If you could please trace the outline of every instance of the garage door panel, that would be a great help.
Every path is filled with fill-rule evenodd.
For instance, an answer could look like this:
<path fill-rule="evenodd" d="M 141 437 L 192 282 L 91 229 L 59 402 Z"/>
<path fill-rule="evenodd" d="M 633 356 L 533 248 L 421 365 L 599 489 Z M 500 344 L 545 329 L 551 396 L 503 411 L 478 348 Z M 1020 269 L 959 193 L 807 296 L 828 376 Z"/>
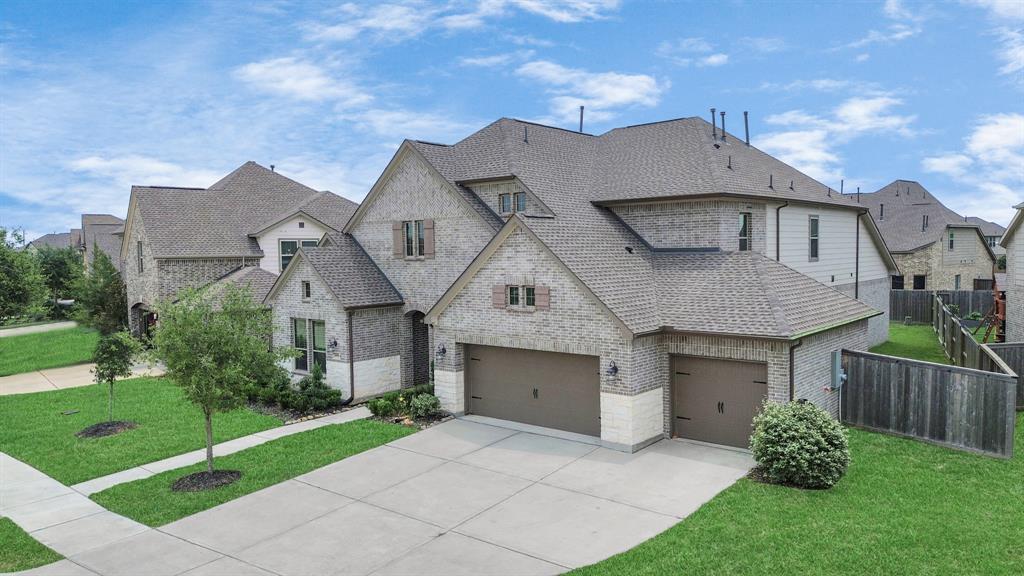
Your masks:
<path fill-rule="evenodd" d="M 716 359 L 677 356 L 673 358 L 673 435 L 714 443 L 747 448 L 752 430 L 752 419 L 757 413 L 767 393 L 767 364 Z"/>
<path fill-rule="evenodd" d="M 600 435 L 599 359 L 595 357 L 518 349 L 472 345 L 467 347 L 467 412 L 591 435 Z"/>

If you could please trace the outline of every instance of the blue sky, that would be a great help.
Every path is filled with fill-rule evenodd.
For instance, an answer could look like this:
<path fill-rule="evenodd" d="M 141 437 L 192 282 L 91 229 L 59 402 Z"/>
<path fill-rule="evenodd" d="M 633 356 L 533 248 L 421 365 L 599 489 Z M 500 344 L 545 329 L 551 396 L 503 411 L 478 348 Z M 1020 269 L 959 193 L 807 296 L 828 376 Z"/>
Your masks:
<path fill-rule="evenodd" d="M 404 137 L 452 143 L 502 115 L 574 128 L 580 103 L 587 106 L 585 130 L 597 134 L 618 126 L 726 110 L 729 130 L 742 134 L 742 110 L 750 110 L 752 142 L 832 186 L 872 191 L 896 178 L 917 179 L 955 210 L 1008 223 L 1012 205 L 1024 200 L 1024 2 L 976 0 L 957 3 L 879 2 L 675 2 L 596 0 L 506 0 L 370 3 L 314 2 L 54 2 L 5 0 L 0 17 L 0 226 L 25 228 L 29 236 L 75 227 L 81 212 L 125 213 L 131 184 L 205 186 L 249 159 L 310 185 L 360 201 Z"/>

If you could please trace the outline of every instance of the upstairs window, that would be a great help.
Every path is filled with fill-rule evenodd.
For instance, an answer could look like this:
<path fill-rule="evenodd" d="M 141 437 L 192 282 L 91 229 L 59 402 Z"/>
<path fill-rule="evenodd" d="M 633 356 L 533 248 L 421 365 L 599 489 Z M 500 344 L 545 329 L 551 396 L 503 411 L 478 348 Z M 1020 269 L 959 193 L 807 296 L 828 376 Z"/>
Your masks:
<path fill-rule="evenodd" d="M 506 193 L 504 194 L 499 194 L 499 209 L 500 213 L 504 214 L 512 212 L 511 195 Z"/>
<path fill-rule="evenodd" d="M 813 215 L 809 217 L 809 261 L 817 261 L 819 257 L 819 217 Z"/>
<path fill-rule="evenodd" d="M 747 212 L 741 212 L 739 215 L 739 251 L 747 251 L 751 250 L 752 238 L 751 230 L 752 226 L 752 214 Z"/>
<path fill-rule="evenodd" d="M 297 252 L 300 246 L 305 248 L 318 246 L 318 240 L 312 239 L 305 239 L 303 240 L 279 240 L 280 266 L 280 271 L 283 272 Z"/>
<path fill-rule="evenodd" d="M 948 238 L 948 250 L 952 252 L 953 250 L 954 252 L 954 232 L 950 230 Z"/>
<path fill-rule="evenodd" d="M 137 241 L 137 262 L 138 272 L 141 274 L 144 270 L 142 241 Z"/>
<path fill-rule="evenodd" d="M 526 194 L 522 192 L 514 193 L 514 198 L 515 208 L 516 212 L 524 212 L 526 209 Z"/>
<path fill-rule="evenodd" d="M 311 296 L 311 286 L 309 281 L 302 281 L 301 286 L 301 295 L 302 299 L 306 301 L 310 300 Z"/>
<path fill-rule="evenodd" d="M 998 237 L 994 236 L 988 236 L 987 238 L 988 244 L 989 246 L 995 248 L 998 242 Z"/>
<path fill-rule="evenodd" d="M 403 224 L 403 233 L 404 255 L 407 257 L 422 257 L 425 253 L 425 229 L 423 220 L 416 220 L 412 221 L 405 221 Z"/>
<path fill-rule="evenodd" d="M 926 275 L 914 275 L 913 280 L 913 290 L 924 290 L 926 287 Z"/>
<path fill-rule="evenodd" d="M 892 290 L 903 290 L 905 285 L 904 280 L 904 276 L 900 275 L 894 275 L 891 277 L 892 281 L 891 286 Z"/>
<path fill-rule="evenodd" d="M 523 286 L 511 285 L 506 287 L 506 304 L 510 307 L 535 307 L 537 303 L 536 294 L 536 290 L 534 286 Z"/>
<path fill-rule="evenodd" d="M 507 304 L 510 306 L 520 306 L 520 286 L 507 286 Z"/>

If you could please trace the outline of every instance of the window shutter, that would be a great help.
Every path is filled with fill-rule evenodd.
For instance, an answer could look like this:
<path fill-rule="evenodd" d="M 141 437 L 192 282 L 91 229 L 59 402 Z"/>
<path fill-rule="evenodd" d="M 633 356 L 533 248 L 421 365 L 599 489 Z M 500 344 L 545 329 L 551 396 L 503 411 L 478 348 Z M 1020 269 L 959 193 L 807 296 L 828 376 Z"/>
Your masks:
<path fill-rule="evenodd" d="M 424 229 L 424 258 L 433 258 L 435 254 L 434 229 L 434 221 L 429 219 L 423 221 Z"/>
<path fill-rule="evenodd" d="M 495 308 L 505 308 L 505 299 L 506 285 L 493 285 L 492 290 L 492 306 Z"/>
<path fill-rule="evenodd" d="M 534 286 L 535 300 L 535 309 L 550 309 L 550 289 L 546 286 Z"/>
<path fill-rule="evenodd" d="M 392 224 L 393 248 L 393 256 L 400 258 L 404 255 L 403 229 L 403 225 L 401 221 L 393 221 Z"/>

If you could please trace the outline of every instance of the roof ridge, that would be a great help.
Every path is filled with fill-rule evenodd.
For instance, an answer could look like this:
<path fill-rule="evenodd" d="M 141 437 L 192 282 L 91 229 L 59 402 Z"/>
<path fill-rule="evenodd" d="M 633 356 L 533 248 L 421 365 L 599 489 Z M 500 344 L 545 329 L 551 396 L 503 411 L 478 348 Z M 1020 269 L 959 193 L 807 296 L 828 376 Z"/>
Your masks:
<path fill-rule="evenodd" d="M 751 252 L 751 258 L 755 267 L 757 281 L 761 288 L 776 320 L 780 334 L 792 334 L 792 328 L 786 316 L 781 302 L 774 290 L 775 287 L 766 285 L 765 262 L 770 259 L 758 253 Z"/>

